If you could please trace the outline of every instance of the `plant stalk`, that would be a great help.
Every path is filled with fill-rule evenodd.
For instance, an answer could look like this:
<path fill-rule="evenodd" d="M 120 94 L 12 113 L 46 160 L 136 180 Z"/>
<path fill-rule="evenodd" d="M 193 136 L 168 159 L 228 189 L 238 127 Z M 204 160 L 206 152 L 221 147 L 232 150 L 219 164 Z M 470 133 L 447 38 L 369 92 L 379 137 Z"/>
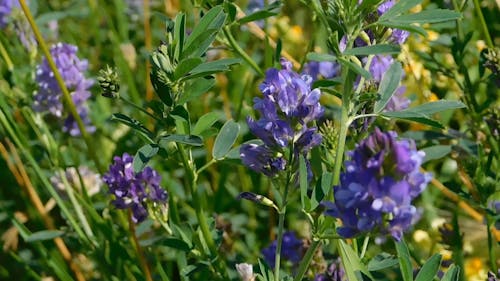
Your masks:
<path fill-rule="evenodd" d="M 14 68 L 14 65 L 12 61 L 1 40 L 0 41 L 0 53 L 4 59 L 7 66 L 7 69 L 10 71 L 8 72 L 12 72 Z"/>
<path fill-rule="evenodd" d="M 201 205 L 201 201 L 198 195 L 197 188 L 197 176 L 196 169 L 193 162 L 190 158 L 187 151 L 182 144 L 178 144 L 179 153 L 187 175 L 187 185 L 192 197 L 193 203 L 199 226 L 203 235 L 205 241 L 208 247 L 216 262 L 215 266 L 218 273 L 221 274 L 224 279 L 227 279 L 227 271 L 224 262 L 220 259 L 216 245 L 211 233 L 210 229 L 203 210 Z"/>
<path fill-rule="evenodd" d="M 303 277 L 307 271 L 316 251 L 321 245 L 321 240 L 317 239 L 313 239 L 313 241 L 301 261 L 297 274 L 293 280 L 296 281 L 300 281 L 304 278 Z"/>
<path fill-rule="evenodd" d="M 223 28 L 223 32 L 226 38 L 228 39 L 229 43 L 235 52 L 245 60 L 254 70 L 260 77 L 264 76 L 264 73 L 251 57 L 240 47 L 238 43 L 232 35 L 230 30 L 227 26 Z"/>

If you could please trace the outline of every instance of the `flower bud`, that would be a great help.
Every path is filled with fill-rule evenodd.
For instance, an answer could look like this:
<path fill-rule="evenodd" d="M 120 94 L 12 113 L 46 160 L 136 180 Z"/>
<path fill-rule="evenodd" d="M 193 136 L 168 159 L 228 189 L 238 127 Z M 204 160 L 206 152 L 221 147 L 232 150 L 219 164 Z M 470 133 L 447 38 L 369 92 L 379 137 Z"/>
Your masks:
<path fill-rule="evenodd" d="M 102 95 L 103 97 L 112 98 L 118 98 L 119 96 L 119 91 L 120 87 L 118 73 L 117 75 L 116 69 L 111 68 L 108 64 L 105 69 L 101 69 L 99 72 L 99 76 L 98 76 L 97 80 L 102 91 Z"/>
<path fill-rule="evenodd" d="M 278 209 L 277 207 L 272 200 L 264 196 L 260 195 L 250 192 L 243 192 L 239 194 L 237 198 L 240 199 L 245 199 L 251 201 L 267 206 L 275 208 L 276 210 Z"/>

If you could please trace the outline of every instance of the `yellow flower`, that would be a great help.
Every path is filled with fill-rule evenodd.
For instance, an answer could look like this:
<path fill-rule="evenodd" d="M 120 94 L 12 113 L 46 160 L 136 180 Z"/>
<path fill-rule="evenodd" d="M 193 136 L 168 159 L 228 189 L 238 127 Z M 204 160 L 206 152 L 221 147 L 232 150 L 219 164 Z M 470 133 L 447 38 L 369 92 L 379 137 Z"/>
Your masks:
<path fill-rule="evenodd" d="M 466 260 L 464 266 L 466 279 L 470 281 L 483 281 L 487 279 L 487 271 L 484 266 L 482 259 L 478 258 L 479 257 L 475 257 Z"/>

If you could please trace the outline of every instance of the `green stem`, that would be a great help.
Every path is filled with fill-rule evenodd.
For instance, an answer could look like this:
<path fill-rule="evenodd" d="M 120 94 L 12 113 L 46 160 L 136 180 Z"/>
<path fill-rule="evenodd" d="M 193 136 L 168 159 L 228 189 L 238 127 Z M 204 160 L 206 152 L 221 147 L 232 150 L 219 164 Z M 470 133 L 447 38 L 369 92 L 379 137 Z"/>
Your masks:
<path fill-rule="evenodd" d="M 235 52 L 239 55 L 256 71 L 259 76 L 264 76 L 264 73 L 251 57 L 240 47 L 238 43 L 232 35 L 230 30 L 227 26 L 223 28 L 223 32 L 226 38 L 228 39 L 229 43 Z"/>
<path fill-rule="evenodd" d="M 182 144 L 178 144 L 178 147 L 180 154 L 187 176 L 187 182 L 188 188 L 191 194 L 195 211 L 200 229 L 207 245 L 213 257 L 216 257 L 216 264 L 215 264 L 217 272 L 222 275 L 224 279 L 227 279 L 227 274 L 226 267 L 223 261 L 218 256 L 218 251 L 203 210 L 200 199 L 198 195 L 197 186 L 197 176 L 196 169 L 193 162 L 188 153 Z"/>
<path fill-rule="evenodd" d="M 126 99 L 121 96 L 120 95 L 119 99 L 129 105 L 149 116 L 155 120 L 159 122 L 163 121 L 157 117 L 149 112 L 143 108 L 132 102 Z"/>
<path fill-rule="evenodd" d="M 14 67 L 13 63 L 1 40 L 0 41 L 0 53 L 4 59 L 7 66 L 7 70 L 8 68 L 9 72 L 12 72 L 14 68 Z"/>
<path fill-rule="evenodd" d="M 482 29 L 483 29 L 484 34 L 488 47 L 493 48 L 494 46 L 493 42 L 491 37 L 485 20 L 483 14 L 478 0 L 473 0 L 474 6 L 475 9 L 478 15 Z"/>
<path fill-rule="evenodd" d="M 196 174 L 199 175 L 200 175 L 202 171 L 203 171 L 209 167 L 217 162 L 217 160 L 213 158 L 214 159 L 212 159 L 203 166 L 202 167 L 198 169 Z"/>
<path fill-rule="evenodd" d="M 369 236 L 366 236 L 364 239 L 361 253 L 360 254 L 360 259 L 361 259 L 365 256 L 369 242 L 370 238 Z"/>
<path fill-rule="evenodd" d="M 281 203 L 279 207 L 278 229 L 277 246 L 275 256 L 275 281 L 279 281 L 280 263 L 281 256 L 281 252 L 283 237 L 284 224 L 286 212 L 287 200 L 288 193 L 290 184 L 292 180 L 292 171 L 293 170 L 289 169 L 286 180 L 285 187 Z M 294 160 L 293 155 L 294 147 L 293 149 L 293 143 L 290 147 L 290 157 L 289 155 L 290 163 L 290 167 L 293 167 Z"/>
<path fill-rule="evenodd" d="M 87 146 L 90 156 L 95 163 L 96 167 L 101 174 L 105 173 L 105 168 L 101 164 L 98 157 L 93 145 L 93 141 L 90 137 L 81 118 L 78 113 L 75 105 L 60 73 L 40 32 L 28 7 L 25 0 L 19 0 L 20 4 L 38 42 L 40 47 L 42 50 L 62 92 L 63 100 L 77 124 L 81 134 Z"/>
<path fill-rule="evenodd" d="M 132 212 L 130 208 L 128 212 L 128 216 L 129 232 L 135 249 L 141 266 L 143 270 L 144 276 L 146 280 L 147 281 L 153 281 L 150 268 L 149 269 L 149 265 L 146 260 L 144 253 L 136 235 L 135 224 L 132 220 Z"/>
<path fill-rule="evenodd" d="M 333 184 L 335 185 L 339 184 L 340 179 L 340 175 L 344 153 L 348 127 L 350 126 L 349 119 L 349 112 L 350 108 L 352 91 L 355 77 L 353 73 L 346 67 L 344 67 L 342 76 L 344 83 L 342 97 L 341 117 L 340 122 L 340 127 L 334 166 L 333 177 Z M 333 188 L 330 193 L 330 199 L 333 199 Z M 353 42 L 349 41 L 347 45 L 349 49 Z"/>
<path fill-rule="evenodd" d="M 293 280 L 296 281 L 301 281 L 304 275 L 308 269 L 314 255 L 316 251 L 321 244 L 321 240 L 317 239 L 313 239 L 312 243 L 305 254 L 300 263 L 299 269 L 297 274 Z"/>
<path fill-rule="evenodd" d="M 283 237 L 284 223 L 286 211 L 286 206 L 285 206 L 280 210 L 279 215 L 278 230 L 277 245 L 275 257 L 275 274 L 274 272 L 275 277 L 275 281 L 279 281 L 280 264 L 281 256 L 281 252 Z"/>
<path fill-rule="evenodd" d="M 496 273 L 498 269 L 497 268 L 496 259 L 495 246 L 493 242 L 493 239 L 490 227 L 490 220 L 489 215 L 485 215 L 487 229 L 488 241 L 488 248 L 489 258 L 491 269 L 491 271 Z"/>

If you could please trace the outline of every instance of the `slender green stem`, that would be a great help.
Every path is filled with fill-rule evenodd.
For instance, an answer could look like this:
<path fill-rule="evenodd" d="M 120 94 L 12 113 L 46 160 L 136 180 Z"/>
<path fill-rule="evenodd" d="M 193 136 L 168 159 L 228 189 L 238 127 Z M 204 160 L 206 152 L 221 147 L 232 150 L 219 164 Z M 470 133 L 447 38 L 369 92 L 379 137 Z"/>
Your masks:
<path fill-rule="evenodd" d="M 488 243 L 488 248 L 489 258 L 491 269 L 491 271 L 496 273 L 498 269 L 497 268 L 496 259 L 495 246 L 493 242 L 493 239 L 490 227 L 490 222 L 489 215 L 485 215 L 487 229 Z"/>
<path fill-rule="evenodd" d="M 365 256 L 369 242 L 370 238 L 371 237 L 367 236 L 364 239 L 362 249 L 360 255 L 360 259 L 361 259 Z"/>
<path fill-rule="evenodd" d="M 179 153 L 185 169 L 187 176 L 187 184 L 191 194 L 195 211 L 200 229 L 207 245 L 211 253 L 216 259 L 216 269 L 218 273 L 222 275 L 223 278 L 227 279 L 227 274 L 226 267 L 222 259 L 218 255 L 218 251 L 203 210 L 197 189 L 197 174 L 196 169 L 192 160 L 188 153 L 182 144 L 178 144 Z"/>
<path fill-rule="evenodd" d="M 7 69 L 11 72 L 13 71 L 14 67 L 13 63 L 1 40 L 0 41 L 0 53 L 4 59 L 7 66 Z"/>
<path fill-rule="evenodd" d="M 131 209 L 129 209 L 128 216 L 129 232 L 133 242 L 137 255 L 138 258 L 144 273 L 146 281 L 153 281 L 149 265 L 146 260 L 141 245 L 140 245 L 137 237 L 135 228 L 135 224 L 132 220 L 132 213 Z"/>
<path fill-rule="evenodd" d="M 473 0 L 474 6 L 475 9 L 478 15 L 483 31 L 488 47 L 493 48 L 494 46 L 494 44 L 491 37 L 489 32 L 488 27 L 485 20 L 478 0 Z"/>
<path fill-rule="evenodd" d="M 159 122 L 163 121 L 162 120 L 149 112 L 143 108 L 132 102 L 126 99 L 121 96 L 120 95 L 119 99 L 129 105 L 149 116 L 155 120 Z"/>
<path fill-rule="evenodd" d="M 286 215 L 287 199 L 289 188 L 292 181 L 292 175 L 293 177 L 292 169 L 289 169 L 287 175 L 284 192 L 282 195 L 282 199 L 279 208 L 278 229 L 277 246 L 275 256 L 275 281 L 279 281 L 280 264 L 282 243 L 283 239 L 283 235 L 285 216 Z M 290 150 L 289 157 L 290 167 L 294 167 L 295 160 L 293 156 L 294 147 L 292 142 L 289 148 Z"/>
<path fill-rule="evenodd" d="M 89 135 L 81 118 L 78 113 L 75 105 L 60 73 L 40 32 L 28 7 L 25 0 L 19 0 L 20 4 L 38 42 L 40 47 L 42 50 L 62 92 L 63 99 L 65 103 L 71 114 L 77 123 L 78 127 L 83 138 L 87 146 L 90 156 L 95 163 L 96 167 L 101 174 L 105 173 L 105 168 L 101 164 L 98 157 L 93 145 L 93 142 Z"/>
<path fill-rule="evenodd" d="M 200 175 L 202 171 L 203 171 L 209 167 L 217 162 L 218 161 L 214 158 L 212 159 L 203 166 L 201 168 L 197 169 L 197 175 Z"/>
<path fill-rule="evenodd" d="M 312 243 L 309 247 L 302 260 L 299 267 L 297 274 L 293 280 L 296 281 L 301 281 L 304 275 L 308 269 L 311 262 L 317 249 L 321 246 L 321 240 L 317 239 L 313 239 Z"/>
<path fill-rule="evenodd" d="M 264 73 L 251 57 L 240 47 L 238 43 L 232 35 L 230 30 L 227 26 L 223 28 L 223 32 L 227 39 L 228 39 L 229 43 L 235 52 L 240 56 L 256 71 L 259 76 L 264 76 Z"/>
<path fill-rule="evenodd" d="M 277 241 L 277 245 L 275 257 L 275 274 L 274 272 L 275 281 L 279 281 L 280 265 L 281 256 L 281 252 L 283 237 L 284 223 L 286 211 L 286 206 L 285 206 L 280 210 L 279 214 L 278 231 Z"/>
<path fill-rule="evenodd" d="M 354 121 L 358 119 L 372 117 L 376 117 L 380 115 L 375 113 L 371 113 L 369 114 L 363 114 L 357 115 L 353 117 L 348 119 L 348 124 L 350 124 Z"/>
<path fill-rule="evenodd" d="M 339 184 L 340 179 L 340 175 L 344 153 L 345 147 L 345 143 L 347 135 L 347 131 L 350 124 L 349 121 L 349 113 L 351 100 L 351 96 L 353 87 L 354 76 L 349 68 L 345 67 L 342 75 L 344 82 L 342 97 L 341 117 L 340 122 L 340 127 L 336 153 L 334 166 L 333 177 L 333 184 L 335 185 Z M 330 193 L 330 199 L 333 199 L 333 189 Z M 348 42 L 348 46 L 349 48 L 352 42 Z"/>

